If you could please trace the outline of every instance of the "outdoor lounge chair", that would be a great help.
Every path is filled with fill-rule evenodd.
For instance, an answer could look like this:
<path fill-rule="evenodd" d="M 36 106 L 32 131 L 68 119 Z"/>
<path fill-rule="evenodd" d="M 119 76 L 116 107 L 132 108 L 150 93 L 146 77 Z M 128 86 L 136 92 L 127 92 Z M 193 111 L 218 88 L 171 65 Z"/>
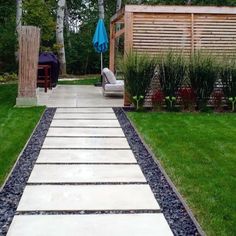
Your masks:
<path fill-rule="evenodd" d="M 102 75 L 103 79 L 102 83 L 103 91 L 103 95 L 106 96 L 108 94 L 118 95 L 122 95 L 123 97 L 124 89 L 124 81 L 122 80 L 117 80 L 115 76 L 112 71 L 107 68 L 104 68 L 102 71 Z"/>

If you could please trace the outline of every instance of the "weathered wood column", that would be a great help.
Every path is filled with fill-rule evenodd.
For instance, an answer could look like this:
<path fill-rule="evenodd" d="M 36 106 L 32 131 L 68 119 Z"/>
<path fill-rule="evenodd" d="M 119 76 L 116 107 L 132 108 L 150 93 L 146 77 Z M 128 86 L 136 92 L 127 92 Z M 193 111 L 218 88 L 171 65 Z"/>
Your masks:
<path fill-rule="evenodd" d="M 133 13 L 131 12 L 125 12 L 125 17 L 124 15 L 125 23 L 125 33 L 124 50 L 124 56 L 125 56 L 130 52 L 132 51 L 133 45 Z M 132 102 L 131 101 L 130 95 L 128 93 L 126 89 L 126 85 L 127 81 L 125 81 L 124 101 L 124 106 L 130 106 Z"/>
<path fill-rule="evenodd" d="M 40 29 L 36 27 L 32 26 L 22 26 L 20 31 L 19 46 L 19 72 L 18 77 L 19 75 L 18 88 L 18 96 L 16 100 L 16 106 L 33 106 L 37 105 L 36 89 L 37 81 L 37 73 L 38 61 L 40 41 Z"/>
<path fill-rule="evenodd" d="M 115 72 L 115 25 L 112 21 L 110 24 L 110 50 L 109 63 L 109 67 L 111 71 Z"/>

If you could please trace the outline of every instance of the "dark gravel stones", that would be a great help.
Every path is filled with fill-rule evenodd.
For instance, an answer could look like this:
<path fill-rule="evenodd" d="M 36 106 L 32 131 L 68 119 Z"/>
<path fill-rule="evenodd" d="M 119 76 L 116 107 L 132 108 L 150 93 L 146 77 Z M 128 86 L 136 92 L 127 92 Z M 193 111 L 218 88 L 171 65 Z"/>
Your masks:
<path fill-rule="evenodd" d="M 27 145 L 23 151 L 14 168 L 10 176 L 7 180 L 0 193 L 0 235 L 2 236 L 6 235 L 8 229 L 15 213 L 20 199 L 27 181 L 29 177 L 40 151 L 52 120 L 56 109 L 52 108 L 47 108 L 44 113 L 40 121 Z"/>

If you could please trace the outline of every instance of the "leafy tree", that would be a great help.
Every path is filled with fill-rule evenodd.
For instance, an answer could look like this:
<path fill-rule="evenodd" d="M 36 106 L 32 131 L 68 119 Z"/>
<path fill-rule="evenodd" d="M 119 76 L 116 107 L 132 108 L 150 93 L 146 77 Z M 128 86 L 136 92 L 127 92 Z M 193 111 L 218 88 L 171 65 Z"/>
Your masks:
<path fill-rule="evenodd" d="M 16 70 L 15 55 L 15 45 L 16 41 L 15 26 L 15 15 L 16 9 L 11 0 L 1 0 L 0 3 L 0 53 L 0 72 L 4 72 L 14 70 Z"/>
<path fill-rule="evenodd" d="M 55 18 L 56 18 L 55 13 L 55 1 L 30 0 L 24 0 L 23 3 L 23 17 L 22 21 L 23 25 L 32 25 L 37 26 L 41 28 L 41 49 L 44 50 L 48 50 L 52 49 L 53 45 L 55 42 L 55 31 L 56 27 Z"/>

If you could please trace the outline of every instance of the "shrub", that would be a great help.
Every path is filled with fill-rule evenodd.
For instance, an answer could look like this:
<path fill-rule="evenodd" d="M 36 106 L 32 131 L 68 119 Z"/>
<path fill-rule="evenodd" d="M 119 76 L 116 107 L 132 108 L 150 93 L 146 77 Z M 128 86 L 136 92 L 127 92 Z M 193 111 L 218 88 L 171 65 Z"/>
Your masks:
<path fill-rule="evenodd" d="M 216 60 L 214 60 L 213 56 L 209 54 L 203 54 L 200 52 L 196 52 L 195 54 L 191 56 L 188 67 L 189 71 L 189 77 L 191 85 L 192 88 L 197 97 L 197 105 L 198 109 L 202 111 L 206 110 L 208 101 L 209 101 L 210 96 L 213 91 L 215 82 L 217 78 L 218 72 L 218 66 Z"/>
<path fill-rule="evenodd" d="M 161 57 L 158 61 L 158 68 L 160 84 L 161 88 L 164 93 L 166 100 L 168 110 L 172 110 L 173 108 L 174 103 L 176 99 L 177 92 L 178 90 L 181 86 L 186 74 L 186 64 L 185 59 L 182 54 L 170 52 L 167 53 L 167 54 Z"/>
<path fill-rule="evenodd" d="M 196 96 L 192 88 L 184 87 L 179 90 L 179 94 L 184 111 L 185 110 L 193 110 L 195 105 L 196 100 Z"/>
<path fill-rule="evenodd" d="M 0 83 L 5 83 L 6 82 L 13 81 L 17 80 L 17 74 L 15 73 L 5 73 L 1 76 L 0 77 Z"/>
<path fill-rule="evenodd" d="M 152 79 L 154 74 L 155 64 L 155 60 L 149 56 L 144 54 L 138 54 L 135 52 L 131 52 L 126 55 L 124 59 L 120 64 L 120 69 L 123 74 L 124 79 L 126 88 L 135 105 L 137 104 L 137 100 L 139 100 L 139 105 L 142 105 L 145 99 L 147 93 L 149 89 L 150 83 Z"/>
<path fill-rule="evenodd" d="M 231 61 L 227 61 L 223 63 L 221 63 L 219 75 L 222 82 L 224 94 L 228 101 L 229 102 L 230 102 L 232 107 L 232 111 L 235 111 L 235 107 L 234 107 L 236 100 L 236 63 Z"/>

